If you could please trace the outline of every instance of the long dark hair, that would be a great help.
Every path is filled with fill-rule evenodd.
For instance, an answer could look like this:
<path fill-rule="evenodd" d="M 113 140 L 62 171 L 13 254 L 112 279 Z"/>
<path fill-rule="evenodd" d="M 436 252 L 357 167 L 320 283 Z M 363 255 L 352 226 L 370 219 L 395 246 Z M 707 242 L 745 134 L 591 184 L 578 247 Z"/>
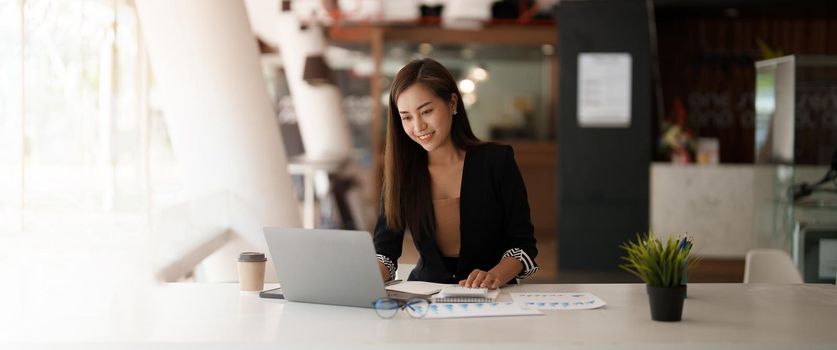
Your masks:
<path fill-rule="evenodd" d="M 415 237 L 420 239 L 428 236 L 435 231 L 435 220 L 431 196 L 427 152 L 407 135 L 401 126 L 400 116 L 396 102 L 401 93 L 415 84 L 422 84 L 445 102 L 451 101 L 452 96 L 456 95 L 456 114 L 453 118 L 450 137 L 455 147 L 460 150 L 468 151 L 482 143 L 472 132 L 467 116 L 455 79 L 445 67 L 433 59 L 425 58 L 411 61 L 398 72 L 391 86 L 389 97 L 389 107 L 386 142 L 383 192 L 384 212 L 388 228 L 400 230 L 409 229 Z"/>

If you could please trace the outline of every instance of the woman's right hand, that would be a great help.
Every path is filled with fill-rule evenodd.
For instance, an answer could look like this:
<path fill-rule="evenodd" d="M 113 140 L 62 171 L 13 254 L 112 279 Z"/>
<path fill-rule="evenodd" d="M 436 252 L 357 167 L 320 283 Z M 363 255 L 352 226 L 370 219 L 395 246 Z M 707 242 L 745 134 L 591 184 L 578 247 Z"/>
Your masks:
<path fill-rule="evenodd" d="M 390 279 L 390 275 L 389 271 L 384 264 L 379 261 L 378 264 L 381 275 L 384 282 L 388 282 Z"/>

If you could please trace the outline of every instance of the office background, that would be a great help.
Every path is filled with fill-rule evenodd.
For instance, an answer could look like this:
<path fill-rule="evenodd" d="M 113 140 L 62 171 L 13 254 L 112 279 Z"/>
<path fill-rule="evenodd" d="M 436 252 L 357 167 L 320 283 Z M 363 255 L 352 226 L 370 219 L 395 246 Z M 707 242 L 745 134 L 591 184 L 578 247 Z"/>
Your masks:
<path fill-rule="evenodd" d="M 774 165 L 756 163 L 755 61 L 790 55 L 837 56 L 837 15 L 828 1 L 565 1 L 559 5 L 549 1 L 467 1 L 464 10 L 451 1 L 439 17 L 435 7 L 407 1 L 386 9 L 391 26 L 358 21 L 376 9 L 362 7 L 338 21 L 316 1 L 297 1 L 283 13 L 282 2 L 256 1 L 207 3 L 114 0 L 68 1 L 28 0 L 0 2 L 0 66 L 5 73 L 0 89 L 0 269 L 6 277 L 38 290 L 44 278 L 82 289 L 86 280 L 130 289 L 135 281 L 234 281 L 233 255 L 244 249 L 265 250 L 259 237 L 264 224 L 369 229 L 377 211 L 386 91 L 396 70 L 411 58 L 428 56 L 442 61 L 464 84 L 473 126 L 479 138 L 512 144 L 528 187 L 542 268 L 533 281 L 615 282 L 632 279 L 616 269 L 619 243 L 643 230 L 694 234 L 704 246 L 705 264 L 694 276 L 695 281 L 741 281 L 746 250 L 766 246 L 792 251 L 791 236 L 775 230 L 777 217 L 826 225 L 833 223 L 833 210 L 818 208 L 776 212 L 760 195 L 774 190 Z M 575 123 L 575 54 L 614 51 L 633 54 L 632 125 L 627 129 L 584 129 Z M 793 163 L 793 182 L 816 181 L 827 170 L 836 141 L 834 76 L 824 69 L 818 76 L 829 77 L 798 95 Z M 714 139 L 716 163 L 699 165 L 696 147 L 689 164 L 672 165 L 672 151 L 661 144 L 672 124 L 690 129 L 693 140 Z M 324 57 L 331 71 L 324 86 L 303 80 L 308 57 Z M 404 263 L 418 258 L 406 239 Z M 127 303 L 115 296 L 93 303 Z"/>

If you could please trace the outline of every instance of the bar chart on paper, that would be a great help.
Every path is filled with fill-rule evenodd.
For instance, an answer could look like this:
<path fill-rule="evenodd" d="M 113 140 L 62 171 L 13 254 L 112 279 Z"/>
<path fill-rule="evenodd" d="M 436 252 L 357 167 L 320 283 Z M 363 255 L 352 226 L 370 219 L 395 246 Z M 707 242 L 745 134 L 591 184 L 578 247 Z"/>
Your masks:
<path fill-rule="evenodd" d="M 504 303 L 434 303 L 429 305 L 428 313 L 423 318 L 428 319 L 479 317 L 516 316 L 542 315 L 541 311 L 525 309 L 516 304 L 509 301 Z"/>
<path fill-rule="evenodd" d="M 520 306 L 528 309 L 545 310 L 577 310 L 594 309 L 602 307 L 606 305 L 604 301 L 591 293 L 510 293 L 513 300 Z"/>

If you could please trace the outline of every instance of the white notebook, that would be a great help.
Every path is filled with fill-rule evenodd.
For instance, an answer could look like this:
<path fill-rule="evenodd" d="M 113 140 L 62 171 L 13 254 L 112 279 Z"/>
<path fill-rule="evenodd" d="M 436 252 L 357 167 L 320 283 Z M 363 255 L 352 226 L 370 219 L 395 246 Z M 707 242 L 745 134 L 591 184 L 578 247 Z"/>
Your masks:
<path fill-rule="evenodd" d="M 391 291 L 425 296 L 429 296 L 437 293 L 444 288 L 446 284 L 418 281 L 403 281 L 396 284 L 390 285 L 386 287 L 386 291 Z"/>
<path fill-rule="evenodd" d="M 500 289 L 490 290 L 486 288 L 466 288 L 458 286 L 449 286 L 442 289 L 433 299 L 433 303 L 487 303 L 494 302 L 500 294 Z"/>

